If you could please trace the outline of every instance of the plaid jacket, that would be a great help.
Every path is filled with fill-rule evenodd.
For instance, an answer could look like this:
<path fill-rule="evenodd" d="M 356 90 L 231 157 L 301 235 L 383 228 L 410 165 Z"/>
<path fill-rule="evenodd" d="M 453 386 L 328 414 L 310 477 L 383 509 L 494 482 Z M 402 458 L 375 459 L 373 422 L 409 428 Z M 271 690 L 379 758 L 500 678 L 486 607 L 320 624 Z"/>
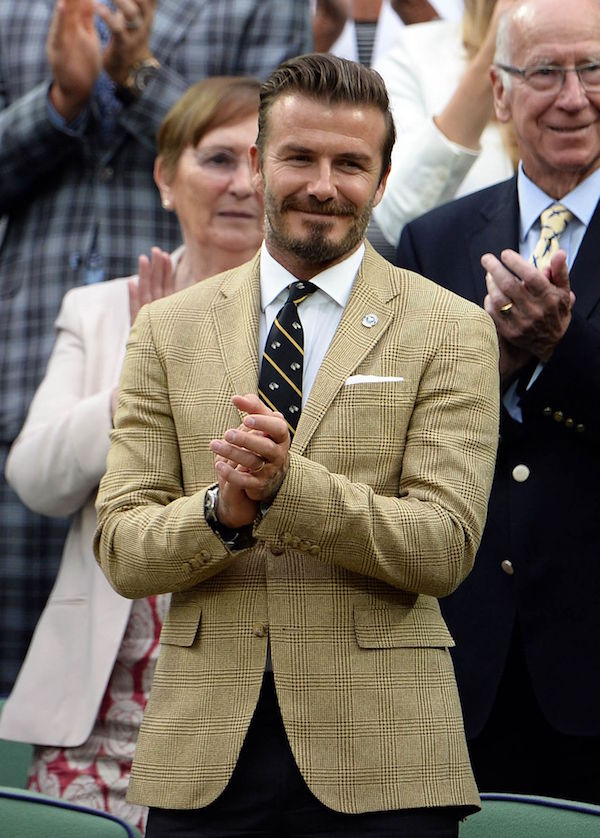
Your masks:
<path fill-rule="evenodd" d="M 46 103 L 49 73 L 44 47 L 55 0 L 0 0 L 0 469 L 3 473 L 6 451 L 22 426 L 30 399 L 43 374 L 53 341 L 53 325 L 64 292 L 82 283 L 94 233 L 98 228 L 98 250 L 104 259 L 104 278 L 134 274 L 138 255 L 156 244 L 171 252 L 181 239 L 175 215 L 163 212 L 152 176 L 156 133 L 162 118 L 189 84 L 209 75 L 246 73 L 263 77 L 284 58 L 307 51 L 311 48 L 309 0 L 161 0 L 157 4 L 150 46 L 163 68 L 136 103 L 121 111 L 112 139 L 106 148 L 98 144 L 98 108 L 92 100 L 83 137 L 58 130 L 49 119 Z M 2 552 L 0 593 L 0 694 L 10 687 L 54 575 L 62 546 L 64 526 L 29 514 L 0 479 L 0 545 Z"/>
<path fill-rule="evenodd" d="M 330 808 L 347 812 L 479 803 L 466 748 L 449 647 L 454 644 L 440 614 L 437 597 L 449 594 L 470 570 L 483 528 L 498 436 L 497 340 L 491 319 L 480 309 L 415 274 L 394 268 L 369 247 L 339 326 L 314 383 L 292 444 L 289 470 L 271 508 L 255 528 L 256 546 L 231 554 L 204 521 L 204 491 L 216 479 L 209 441 L 241 421 L 230 395 L 256 391 L 258 371 L 259 260 L 143 309 L 132 330 L 121 382 L 120 403 L 105 475 L 96 501 L 99 520 L 95 546 L 105 572 L 116 589 L 129 598 L 173 590 L 172 605 L 161 635 L 162 649 L 137 746 L 130 788 L 131 800 L 165 808 L 192 808 L 208 804 L 223 790 L 233 770 L 258 697 L 270 634 L 275 682 L 285 728 L 298 766 L 314 794 Z M 363 324 L 367 314 L 378 316 L 372 329 Z"/>

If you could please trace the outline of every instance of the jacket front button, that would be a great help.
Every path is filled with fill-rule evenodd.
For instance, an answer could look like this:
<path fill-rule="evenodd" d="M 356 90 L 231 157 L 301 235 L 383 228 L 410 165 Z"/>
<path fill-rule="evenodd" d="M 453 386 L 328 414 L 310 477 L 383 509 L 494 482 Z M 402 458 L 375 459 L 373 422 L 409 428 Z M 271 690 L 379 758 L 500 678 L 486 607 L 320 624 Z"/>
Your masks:
<path fill-rule="evenodd" d="M 511 561 L 507 559 L 506 559 L 501 562 L 501 567 L 504 572 L 509 575 L 513 575 L 514 573 L 514 568 Z"/>
<path fill-rule="evenodd" d="M 253 631 L 254 636 L 259 637 L 264 637 L 267 633 L 269 627 L 265 624 L 258 624 L 254 626 Z"/>
<path fill-rule="evenodd" d="M 285 548 L 281 545 L 274 544 L 270 546 L 270 551 L 272 555 L 277 556 L 281 555 L 285 552 Z"/>
<path fill-rule="evenodd" d="M 512 472 L 512 476 L 515 481 L 521 483 L 526 482 L 530 475 L 530 469 L 524 464 L 518 464 L 513 468 Z"/>

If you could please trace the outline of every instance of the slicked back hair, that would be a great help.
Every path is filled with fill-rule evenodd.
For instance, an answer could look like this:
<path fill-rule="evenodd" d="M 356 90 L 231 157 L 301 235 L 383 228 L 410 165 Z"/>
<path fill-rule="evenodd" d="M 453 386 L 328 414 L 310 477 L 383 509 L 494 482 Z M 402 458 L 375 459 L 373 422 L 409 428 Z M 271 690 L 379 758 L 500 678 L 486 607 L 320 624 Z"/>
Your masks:
<path fill-rule="evenodd" d="M 268 117 L 274 102 L 281 96 L 296 94 L 329 104 L 343 104 L 373 107 L 380 111 L 385 121 L 385 136 L 382 151 L 381 179 L 390 165 L 392 150 L 396 136 L 393 118 L 390 110 L 388 94 L 382 77 L 374 70 L 355 62 L 324 53 L 311 53 L 287 60 L 274 70 L 261 86 L 257 146 L 262 161 L 268 137 Z"/>

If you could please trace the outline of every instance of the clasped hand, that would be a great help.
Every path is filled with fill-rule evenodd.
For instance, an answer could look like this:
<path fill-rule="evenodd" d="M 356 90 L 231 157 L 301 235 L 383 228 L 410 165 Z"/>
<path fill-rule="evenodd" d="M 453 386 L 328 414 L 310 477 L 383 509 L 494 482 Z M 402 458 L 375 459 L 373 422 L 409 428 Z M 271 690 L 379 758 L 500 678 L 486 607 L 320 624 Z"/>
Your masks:
<path fill-rule="evenodd" d="M 236 529 L 252 523 L 258 515 L 260 503 L 272 501 L 284 480 L 289 464 L 290 437 L 287 425 L 281 413 L 273 412 L 254 393 L 243 396 L 237 395 L 232 398 L 233 404 L 246 415 L 240 427 L 228 429 L 222 438 L 212 440 L 209 447 L 216 456 L 215 463 L 219 484 L 218 519 L 225 526 Z"/>
<path fill-rule="evenodd" d="M 540 271 L 514 250 L 504 250 L 500 260 L 488 252 L 480 260 L 486 273 L 487 294 L 484 300 L 484 307 L 496 325 L 500 348 L 500 374 L 505 385 L 513 379 L 524 365 L 534 358 L 547 363 L 570 324 L 575 296 L 571 290 L 565 252 L 561 250 L 554 254 L 549 267 Z M 506 306 L 512 304 L 506 312 Z"/>

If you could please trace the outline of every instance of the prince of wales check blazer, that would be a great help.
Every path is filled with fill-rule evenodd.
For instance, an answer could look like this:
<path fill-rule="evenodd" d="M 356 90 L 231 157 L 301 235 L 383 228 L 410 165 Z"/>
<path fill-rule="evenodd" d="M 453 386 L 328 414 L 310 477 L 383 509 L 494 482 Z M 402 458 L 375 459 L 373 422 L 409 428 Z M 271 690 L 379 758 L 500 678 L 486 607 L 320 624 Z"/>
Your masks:
<path fill-rule="evenodd" d="M 455 805 L 478 806 L 478 796 L 470 768 L 449 648 L 453 644 L 436 601 L 456 588 L 471 568 L 482 531 L 493 472 L 498 430 L 497 340 L 491 319 L 480 309 L 419 276 L 391 266 L 368 246 L 340 324 L 305 405 L 291 448 L 289 470 L 272 506 L 255 528 L 256 546 L 231 553 L 204 520 L 205 490 L 216 481 L 209 441 L 241 421 L 231 394 L 256 391 L 258 373 L 259 259 L 144 308 L 136 320 L 128 346 L 107 469 L 97 499 L 96 553 L 113 587 L 129 598 L 174 591 L 161 639 L 162 648 L 137 747 L 129 793 L 132 801 L 168 808 L 194 808 L 208 804 L 223 790 L 233 770 L 258 697 L 270 635 L 276 689 L 286 731 L 297 764 L 312 792 L 328 807 L 345 812 Z"/>
<path fill-rule="evenodd" d="M 181 240 L 176 216 L 164 211 L 152 177 L 157 130 L 166 113 L 190 84 L 213 74 L 265 76 L 284 59 L 311 49 L 310 17 L 307 0 L 161 0 L 157 3 L 149 45 L 162 68 L 137 101 L 119 112 L 113 134 L 106 145 L 99 144 L 99 112 L 96 100 L 92 98 L 83 133 L 59 130 L 49 119 L 46 99 L 50 78 L 44 45 L 56 0 L 0 0 L 0 537 L 3 559 L 0 574 L 0 694 L 8 691 L 23 658 L 27 644 L 56 573 L 67 524 L 28 513 L 2 479 L 7 451 L 22 426 L 30 400 L 42 377 L 54 340 L 53 324 L 65 291 L 82 283 L 97 228 L 97 251 L 103 257 L 104 279 L 134 274 L 139 253 L 148 253 L 153 244 L 171 252 Z"/>

